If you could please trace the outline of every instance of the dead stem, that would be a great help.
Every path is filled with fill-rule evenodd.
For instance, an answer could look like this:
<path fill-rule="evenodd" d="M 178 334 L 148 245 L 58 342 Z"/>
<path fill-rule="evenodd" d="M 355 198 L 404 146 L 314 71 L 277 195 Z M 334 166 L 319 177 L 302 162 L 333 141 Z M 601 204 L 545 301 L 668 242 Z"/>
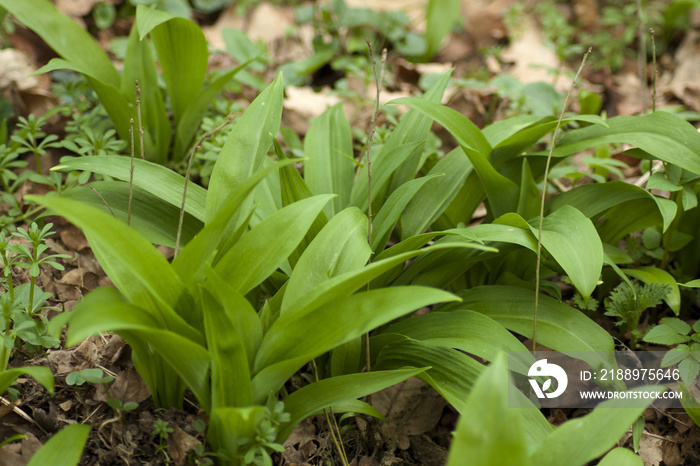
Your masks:
<path fill-rule="evenodd" d="M 204 141 L 224 128 L 233 120 L 234 114 L 232 113 L 228 115 L 223 123 L 217 127 L 205 133 L 192 147 L 188 155 L 189 156 L 185 177 L 181 207 L 178 222 L 174 252 L 174 259 L 178 255 L 184 218 L 185 207 L 187 195 L 187 189 L 191 173 L 191 170 L 195 152 L 199 149 Z"/>
<path fill-rule="evenodd" d="M 579 68 L 575 76 L 569 89 L 558 119 L 552 138 L 549 152 L 546 163 L 541 200 L 539 219 L 537 245 L 537 256 L 535 286 L 535 303 L 533 325 L 532 352 L 536 352 L 537 330 L 537 323 L 539 300 L 541 264 L 542 233 L 543 229 L 543 221 L 546 197 L 548 177 L 549 173 L 551 160 L 562 121 L 572 93 L 583 69 L 588 56 L 593 49 L 589 47 L 588 51 L 584 55 Z"/>

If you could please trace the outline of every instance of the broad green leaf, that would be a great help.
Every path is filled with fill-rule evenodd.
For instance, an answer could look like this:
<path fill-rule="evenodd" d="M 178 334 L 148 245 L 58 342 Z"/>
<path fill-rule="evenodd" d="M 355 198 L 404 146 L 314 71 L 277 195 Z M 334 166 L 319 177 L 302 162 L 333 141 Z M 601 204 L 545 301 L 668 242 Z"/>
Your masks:
<path fill-rule="evenodd" d="M 300 299 L 288 312 L 303 314 L 333 300 L 348 296 L 387 271 L 402 264 L 411 258 L 443 248 L 450 249 L 461 247 L 483 248 L 483 246 L 475 244 L 443 245 L 436 245 L 417 250 L 425 243 L 421 243 L 415 248 L 407 248 L 407 251 L 390 256 L 380 258 L 361 269 L 340 275 L 322 283 Z M 425 242 L 430 241 L 426 238 Z M 398 244 L 406 243 L 406 241 Z"/>
<path fill-rule="evenodd" d="M 502 119 L 492 123 L 482 129 L 482 133 L 492 147 L 496 147 L 504 141 L 522 131 L 539 124 L 541 122 L 549 121 L 550 117 L 543 117 L 539 115 L 518 115 L 513 117 Z"/>
<path fill-rule="evenodd" d="M 279 168 L 292 163 L 291 161 L 281 161 L 258 172 L 247 180 L 229 195 L 216 217 L 207 223 L 203 229 L 195 236 L 172 262 L 173 268 L 185 284 L 196 282 L 196 277 L 202 277 L 205 263 L 209 262 L 213 253 L 230 238 L 224 234 L 225 230 L 234 214 L 260 181 L 275 170 Z"/>
<path fill-rule="evenodd" d="M 169 309 L 181 309 L 177 304 L 182 299 L 187 300 L 184 286 L 163 255 L 145 239 L 120 221 L 94 207 L 72 200 L 55 197 L 30 196 L 26 198 L 64 217 L 83 230 L 100 264 L 117 288 L 132 302 L 139 306 L 156 313 L 162 313 Z M 169 314 L 165 320 L 166 327 L 186 334 L 183 326 L 185 321 L 196 327 L 201 325 L 191 308 L 183 300 L 181 314 L 184 320 L 176 324 Z"/>
<path fill-rule="evenodd" d="M 591 221 L 578 210 L 569 206 L 563 206 L 546 217 L 543 222 L 542 243 L 552 257 L 564 270 L 580 294 L 586 298 L 590 296 L 597 285 L 603 263 L 603 247 L 599 236 Z M 537 229 L 532 227 L 533 233 L 537 236 Z"/>
<path fill-rule="evenodd" d="M 493 142 L 493 150 L 490 156 L 491 163 L 497 168 L 509 160 L 520 155 L 539 141 L 542 137 L 554 131 L 558 123 L 558 118 L 554 116 L 546 116 L 524 127 L 520 127 L 520 122 L 524 123 L 530 120 L 526 117 L 515 121 L 513 126 L 511 126 L 512 117 L 502 120 L 483 130 L 485 137 L 494 139 L 497 131 L 499 140 Z M 607 122 L 597 115 L 576 115 L 562 119 L 562 126 L 572 121 L 585 121 L 602 125 L 607 127 Z M 499 128 L 495 131 L 493 127 Z"/>
<path fill-rule="evenodd" d="M 173 247 L 175 243 L 180 212 L 179 208 L 165 203 L 160 199 L 139 188 L 135 187 L 133 193 L 130 224 L 132 228 L 151 243 Z M 104 181 L 106 182 L 94 182 L 85 187 L 79 186 L 65 191 L 60 197 L 67 199 L 73 199 L 95 207 L 125 223 L 128 217 L 129 187 L 128 183 Z M 203 226 L 202 222 L 188 214 L 184 214 L 181 240 L 183 244 L 191 240 Z"/>
<path fill-rule="evenodd" d="M 624 143 L 633 145 L 645 151 L 654 157 L 696 174 L 700 174 L 700 162 L 696 156 L 700 151 L 700 136 L 692 125 L 666 112 L 656 112 L 643 116 L 618 116 L 607 120 L 608 128 L 598 125 L 594 125 L 566 133 L 558 143 L 554 151 L 554 157 L 560 157 L 567 156 L 588 148 L 611 143 Z"/>
<path fill-rule="evenodd" d="M 206 208 L 205 223 L 211 222 L 226 202 L 230 192 L 234 191 L 256 172 L 262 165 L 262 161 L 273 141 L 269 134 L 276 135 L 280 124 L 282 108 L 283 86 L 283 79 L 280 74 L 250 105 L 234 126 L 220 154 L 211 176 L 207 198 Z M 236 214 L 231 221 L 235 225 Z"/>
<path fill-rule="evenodd" d="M 455 433 L 451 448 L 448 466 L 471 464 L 487 466 L 498 466 L 508 464 L 527 465 L 531 464 L 528 454 L 521 410 L 509 408 L 508 401 L 509 379 L 504 356 L 499 355 L 491 366 L 483 371 L 474 385 L 467 400 Z"/>
<path fill-rule="evenodd" d="M 429 181 L 437 177 L 445 176 L 441 174 L 432 174 L 408 181 L 392 192 L 380 210 L 374 217 L 372 221 L 371 243 L 373 251 L 376 253 L 383 251 L 391 236 L 393 230 L 404 210 L 409 203 L 420 189 Z"/>
<path fill-rule="evenodd" d="M 429 366 L 431 368 L 417 376 L 428 383 L 462 414 L 466 412 L 468 405 L 468 395 L 472 389 L 473 385 L 485 368 L 469 356 L 456 350 L 403 337 L 380 348 L 375 369 L 396 369 L 408 366 L 421 367 Z M 521 404 L 529 408 L 522 411 L 526 434 L 526 443 L 529 452 L 533 451 L 551 431 L 551 427 L 542 414 L 522 395 Z M 377 352 L 373 343 L 373 353 Z M 377 336 L 371 339 L 376 340 Z"/>
<path fill-rule="evenodd" d="M 120 78 L 110 59 L 88 32 L 77 24 L 74 20 L 63 14 L 50 2 L 46 0 L 0 0 L 0 5 L 8 11 L 23 24 L 38 35 L 58 54 L 79 68 L 91 70 L 91 75 L 103 82 L 116 88 L 119 88 Z"/>
<path fill-rule="evenodd" d="M 383 146 L 376 154 L 371 153 L 372 183 L 372 190 L 374 195 L 381 193 L 386 186 L 390 181 L 393 174 L 408 160 L 420 157 L 424 143 L 424 141 L 417 141 L 392 147 Z M 369 165 L 365 163 L 357 177 L 352 187 L 351 200 L 350 204 L 359 207 L 363 212 L 367 210 L 368 204 L 368 188 L 369 184 L 368 173 L 368 169 Z M 373 206 L 378 203 L 373 199 Z"/>
<path fill-rule="evenodd" d="M 155 59 L 149 42 L 139 40 L 137 27 L 133 27 L 129 35 L 127 49 L 122 74 L 121 93 L 128 102 L 135 102 L 137 98 L 136 83 L 138 81 L 140 93 L 141 122 L 144 133 L 144 158 L 163 164 L 168 160 L 172 135 L 172 127 L 165 106 L 164 98 L 159 86 Z M 140 151 L 140 136 L 138 114 L 134 120 L 134 130 L 135 150 Z"/>
<path fill-rule="evenodd" d="M 211 360 L 211 410 L 229 406 L 249 406 L 253 404 L 253 397 L 251 385 L 251 377 L 247 354 L 242 333 L 237 327 L 237 323 L 230 318 L 229 312 L 224 311 L 223 306 L 206 288 L 202 287 L 200 297 L 202 305 L 207 346 Z"/>
<path fill-rule="evenodd" d="M 140 33 L 139 38 L 140 40 L 144 40 L 147 35 L 155 28 L 171 20 L 176 17 L 172 13 L 160 9 L 150 8 L 144 5 L 138 5 L 136 13 L 136 25 Z"/>
<path fill-rule="evenodd" d="M 429 0 L 427 10 L 425 32 L 425 36 L 427 47 L 425 58 L 432 58 L 439 50 L 444 38 L 450 34 L 452 30 L 461 20 L 459 0 Z"/>
<path fill-rule="evenodd" d="M 255 438 L 258 429 L 262 424 L 266 416 L 267 409 L 263 406 L 253 406 L 251 407 L 221 407 L 211 412 L 211 420 L 207 436 L 207 440 L 212 443 L 214 450 L 218 452 L 222 450 L 231 456 L 242 453 L 238 451 L 242 443 L 248 439 Z"/>
<path fill-rule="evenodd" d="M 356 399 L 374 393 L 401 382 L 420 373 L 423 369 L 400 369 L 398 370 L 369 372 L 340 376 L 322 380 L 308 385 L 294 392 L 284 399 L 285 409 L 291 416 L 290 421 L 282 426 L 278 434 L 277 440 L 282 443 L 289 435 L 294 427 L 304 419 L 327 407 L 335 405 L 344 401 Z"/>
<path fill-rule="evenodd" d="M 121 86 L 120 81 L 113 83 L 106 82 L 98 78 L 93 72 L 93 67 L 81 65 L 62 59 L 54 58 L 46 65 L 38 70 L 35 74 L 46 73 L 52 71 L 63 69 L 68 69 L 83 74 L 86 78 L 90 86 L 95 92 L 110 118 L 122 140 L 129 141 L 130 118 L 137 122 L 136 110 L 124 96 L 121 91 Z M 147 132 L 144 139 L 147 144 L 153 144 Z"/>
<path fill-rule="evenodd" d="M 693 394 L 688 390 L 686 386 L 679 382 L 679 390 L 682 394 L 681 402 L 686 412 L 696 425 L 696 426 L 700 426 L 700 402 L 694 398 Z"/>
<path fill-rule="evenodd" d="M 404 335 L 410 338 L 432 344 L 457 349 L 484 359 L 493 361 L 498 354 L 505 353 L 509 351 L 527 352 L 528 350 L 520 341 L 501 325 L 492 319 L 478 312 L 467 310 L 456 310 L 448 313 L 434 312 L 417 316 L 412 316 L 386 328 L 380 333 L 394 333 Z M 534 357 L 530 356 L 520 368 L 510 368 L 526 375 L 530 366 L 535 363 Z"/>
<path fill-rule="evenodd" d="M 350 127 L 344 114 L 342 104 L 338 104 L 328 109 L 313 121 L 304 139 L 304 151 L 306 159 L 304 166 L 304 178 L 311 191 L 316 195 L 325 194 L 338 194 L 334 201 L 325 207 L 324 211 L 329 218 L 349 205 L 355 173 L 355 167 L 353 157 L 352 140 Z"/>
<path fill-rule="evenodd" d="M 448 154 L 431 169 L 427 176 L 444 175 L 419 191 L 410 201 L 400 218 L 399 226 L 402 240 L 424 232 L 444 211 L 460 189 L 472 169 L 472 165 L 458 149 Z"/>
<path fill-rule="evenodd" d="M 617 447 L 608 453 L 598 464 L 598 466 L 644 466 L 642 459 L 635 453 L 625 448 Z"/>
<path fill-rule="evenodd" d="M 331 199 L 333 195 L 321 195 L 300 201 L 284 208 L 271 215 L 253 228 L 225 253 L 215 266 L 215 270 L 235 289 L 243 294 L 247 293 L 267 278 L 278 268 L 283 264 L 301 241 L 325 204 Z"/>
<path fill-rule="evenodd" d="M 158 58 L 171 102 L 175 128 L 179 127 L 180 120 L 188 107 L 196 100 L 204 85 L 208 59 L 207 42 L 200 27 L 192 21 L 182 18 L 174 18 L 153 28 L 150 33 Z M 150 14 L 156 10 L 141 8 L 137 9 L 137 14 Z"/>
<path fill-rule="evenodd" d="M 70 324 L 66 335 L 66 345 L 72 346 L 99 332 L 109 330 L 119 334 L 132 346 L 132 357 L 135 367 L 146 383 L 156 403 L 162 407 L 180 406 L 185 388 L 180 379 L 187 383 L 203 404 L 208 403 L 209 391 L 206 375 L 208 370 L 208 354 L 204 346 L 204 337 L 192 328 L 184 325 L 178 315 L 171 310 L 165 309 L 160 316 L 127 302 L 121 294 L 113 288 L 103 287 L 92 291 L 81 300 L 71 312 L 60 314 L 50 321 L 48 329 L 51 335 L 59 335 L 64 324 Z M 178 328 L 179 333 L 174 333 L 166 328 Z M 180 358 L 179 362 L 174 360 Z"/>
<path fill-rule="evenodd" d="M 676 215 L 677 207 L 676 203 L 670 200 L 657 197 L 656 201 L 659 211 L 664 212 L 660 215 L 652 205 L 651 209 L 647 200 L 639 199 L 630 201 L 622 205 L 614 206 L 606 212 L 603 219 L 596 223 L 596 227 L 602 240 L 611 244 L 615 244 L 628 235 L 634 232 L 657 226 L 665 227 L 665 222 L 667 218 L 672 218 Z"/>
<path fill-rule="evenodd" d="M 650 266 L 644 266 L 633 269 L 623 269 L 624 273 L 631 277 L 635 278 L 647 284 L 654 283 L 667 284 L 670 288 L 670 292 L 665 296 L 664 300 L 675 314 L 675 315 L 679 315 L 680 311 L 680 291 L 677 283 L 674 277 L 666 271 Z"/>
<path fill-rule="evenodd" d="M 46 388 L 49 393 L 53 396 L 54 392 L 54 380 L 52 372 L 48 367 L 40 366 L 27 366 L 17 368 L 0 370 L 0 394 L 4 394 L 16 379 L 26 374 L 29 375 Z"/>
<path fill-rule="evenodd" d="M 185 179 L 176 172 L 158 164 L 137 158 L 134 159 L 133 184 L 180 210 L 182 202 Z M 130 180 L 131 157 L 125 156 L 85 157 L 73 157 L 67 156 L 61 158 L 60 163 L 51 169 L 53 171 L 66 172 L 81 170 L 109 176 L 126 182 Z M 185 211 L 201 221 L 204 222 L 207 191 L 196 183 L 188 182 Z"/>
<path fill-rule="evenodd" d="M 391 103 L 403 104 L 420 111 L 440 124 L 452 134 L 471 162 L 484 188 L 494 216 L 498 216 L 517 210 L 518 190 L 517 185 L 507 178 L 497 172 L 487 159 L 492 150 L 491 146 L 478 128 L 468 119 L 453 109 L 431 102 L 414 98 L 399 98 Z"/>
<path fill-rule="evenodd" d="M 206 286 L 210 292 L 214 295 L 223 306 L 223 311 L 234 324 L 240 339 L 243 343 L 248 360 L 248 364 L 252 371 L 255 356 L 262 340 L 263 332 L 262 326 L 258 315 L 253 307 L 247 299 L 228 285 L 225 280 L 209 268 L 206 272 L 207 281 Z"/>
<path fill-rule="evenodd" d="M 631 184 L 620 181 L 611 181 L 606 183 L 596 183 L 579 186 L 567 192 L 554 197 L 547 203 L 547 209 L 551 212 L 568 205 L 576 208 L 587 217 L 594 219 L 615 206 L 629 206 L 626 202 L 640 199 L 649 201 L 644 202 L 644 211 L 657 210 L 663 220 L 664 232 L 675 216 L 675 205 L 672 201 L 655 196 L 644 189 Z"/>
<path fill-rule="evenodd" d="M 583 417 L 568 421 L 558 428 L 548 437 L 544 441 L 532 457 L 532 463 L 541 466 L 556 466 L 561 465 L 562 458 L 566 458 L 567 465 L 573 466 L 584 465 L 603 454 L 616 444 L 616 443 L 642 413 L 648 404 L 654 400 L 650 395 L 644 407 L 632 407 L 640 404 L 639 399 L 630 398 L 609 400 L 602 403 L 591 413 Z M 667 387 L 639 387 L 628 392 L 649 393 L 661 394 Z"/>
<path fill-rule="evenodd" d="M 371 251 L 367 243 L 368 223 L 367 217 L 356 207 L 352 207 L 343 210 L 336 214 L 320 232 L 302 254 L 291 275 L 282 303 L 281 310 L 282 314 L 301 297 L 307 295 L 310 291 L 321 283 L 341 274 L 362 268 L 370 257 Z"/>
<path fill-rule="evenodd" d="M 359 293 L 346 298 L 335 300 L 323 306 L 304 313 L 294 313 L 281 315 L 266 334 L 256 358 L 256 372 L 277 362 L 295 358 L 303 358 L 309 360 L 337 346 L 407 313 L 427 305 L 456 300 L 455 296 L 444 291 L 420 287 L 392 287 Z M 306 337 L 310 332 L 314 334 L 314 338 Z"/>
<path fill-rule="evenodd" d="M 79 424 L 72 424 L 65 427 L 50 438 L 32 457 L 27 466 L 43 466 L 52 465 L 73 466 L 78 464 L 82 455 L 84 446 L 87 440 L 91 429 L 91 425 Z"/>
<path fill-rule="evenodd" d="M 428 117 L 415 110 L 410 110 L 401 119 L 383 146 L 382 151 L 391 151 L 399 145 L 425 141 L 428 137 L 432 122 Z M 387 192 L 392 192 L 403 184 L 415 178 L 417 172 L 420 167 L 421 154 L 413 154 L 394 172 Z M 449 82 L 453 70 L 451 69 L 443 74 L 435 81 L 421 98 L 427 101 L 439 103 Z"/>
<path fill-rule="evenodd" d="M 576 351 L 589 352 L 586 361 L 594 368 L 615 368 L 614 343 L 607 331 L 579 311 L 550 297 L 540 295 L 539 300 L 537 335 L 538 342 L 547 347 L 564 353 Z M 457 294 L 464 300 L 460 304 L 445 306 L 444 310 L 469 309 L 483 314 L 495 320 L 508 329 L 531 339 L 533 330 L 534 294 L 530 290 L 517 287 L 492 285 L 476 287 Z"/>
<path fill-rule="evenodd" d="M 194 137 L 209 106 L 226 84 L 240 71 L 247 66 L 250 62 L 245 62 L 224 74 L 208 85 L 205 89 L 201 90 L 185 109 L 176 128 L 175 141 L 173 152 L 173 157 L 176 162 L 185 157 L 193 142 Z"/>

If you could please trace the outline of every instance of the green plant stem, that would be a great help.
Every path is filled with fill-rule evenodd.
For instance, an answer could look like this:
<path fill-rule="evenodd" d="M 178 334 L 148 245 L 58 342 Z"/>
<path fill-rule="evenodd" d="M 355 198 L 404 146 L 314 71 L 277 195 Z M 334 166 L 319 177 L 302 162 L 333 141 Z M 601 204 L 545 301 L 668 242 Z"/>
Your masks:
<path fill-rule="evenodd" d="M 541 200 L 538 229 L 537 248 L 536 276 L 535 281 L 535 303 L 533 325 L 532 351 L 536 352 L 537 330 L 537 322 L 539 302 L 541 263 L 542 236 L 545 205 L 547 189 L 547 181 L 549 173 L 551 161 L 564 114 L 568 105 L 572 92 L 583 69 L 588 56 L 591 52 L 593 48 L 589 48 L 584 55 L 579 68 L 570 86 L 558 119 L 552 138 L 546 163 Z"/>

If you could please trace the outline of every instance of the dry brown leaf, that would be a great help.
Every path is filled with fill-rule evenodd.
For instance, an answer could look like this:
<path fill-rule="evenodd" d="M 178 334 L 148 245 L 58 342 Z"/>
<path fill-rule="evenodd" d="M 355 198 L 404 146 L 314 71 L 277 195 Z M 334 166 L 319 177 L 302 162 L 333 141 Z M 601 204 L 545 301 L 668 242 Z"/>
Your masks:
<path fill-rule="evenodd" d="M 9 48 L 0 51 L 0 89 L 4 89 L 11 87 L 24 91 L 37 87 L 40 82 L 38 77 L 29 75 L 35 72 L 37 68 L 33 64 L 28 56 L 23 52 L 16 49 Z"/>
<path fill-rule="evenodd" d="M 109 394 L 112 398 L 116 398 L 123 403 L 133 402 L 140 403 L 146 400 L 150 395 L 147 386 L 143 380 L 134 369 L 128 369 L 119 373 L 114 381 L 109 387 Z M 107 397 L 103 386 L 99 385 L 96 391 L 95 398 L 99 401 L 107 402 Z"/>
<path fill-rule="evenodd" d="M 644 463 L 645 466 L 659 466 L 663 459 L 663 453 L 662 448 L 664 441 L 658 438 L 645 435 L 641 436 L 638 454 Z"/>
<path fill-rule="evenodd" d="M 236 4 L 232 3 L 221 12 L 216 22 L 211 26 L 206 26 L 202 28 L 202 30 L 208 43 L 215 49 L 225 49 L 225 45 L 221 33 L 224 28 L 228 28 L 245 29 L 246 18 L 236 14 Z"/>
<path fill-rule="evenodd" d="M 19 443 L 15 442 L 1 446 L 0 449 L 0 466 L 25 466 L 29 462 L 31 458 L 42 445 L 36 437 L 30 433 L 26 433 L 26 438 L 22 439 Z"/>
<path fill-rule="evenodd" d="M 83 233 L 76 227 L 71 225 L 61 230 L 59 234 L 62 242 L 66 245 L 66 247 L 73 251 L 80 251 L 84 249 L 89 247 L 89 244 Z"/>
<path fill-rule="evenodd" d="M 67 15 L 77 17 L 84 16 L 90 13 L 94 6 L 100 3 L 104 2 L 104 0 L 56 0 L 56 6 L 58 10 Z"/>
<path fill-rule="evenodd" d="M 441 417 L 446 401 L 436 392 L 423 382 L 415 378 L 411 378 L 406 381 L 384 390 L 372 396 L 372 405 L 390 421 L 382 426 L 386 435 L 400 440 L 400 436 L 419 435 L 428 432 L 436 427 Z"/>
<path fill-rule="evenodd" d="M 284 37 L 285 30 L 294 25 L 294 18 L 292 8 L 277 8 L 266 2 L 258 4 L 251 16 L 246 31 L 249 38 L 254 41 L 261 40 L 268 44 Z"/>
<path fill-rule="evenodd" d="M 167 440 L 168 448 L 168 453 L 176 466 L 182 466 L 186 464 L 189 452 L 194 451 L 196 445 L 201 443 L 199 440 L 183 431 L 177 424 L 171 424 L 173 431 L 169 436 Z"/>
<path fill-rule="evenodd" d="M 523 20 L 523 30 L 501 53 L 501 60 L 513 63 L 513 67 L 507 73 L 524 83 L 543 82 L 552 82 L 553 78 L 549 71 L 560 69 L 560 63 L 553 50 L 545 46 L 545 38 L 539 27 L 532 18 L 525 16 Z M 556 89 L 561 92 L 567 91 L 571 84 L 571 80 L 567 75 L 568 69 L 563 68 L 555 84 Z"/>
<path fill-rule="evenodd" d="M 675 57 L 675 62 L 677 66 L 673 74 L 671 81 L 667 83 L 663 82 L 659 84 L 659 92 L 672 94 L 694 110 L 700 110 L 700 85 L 697 78 L 700 73 L 700 33 L 690 29 L 686 34 L 677 51 Z"/>

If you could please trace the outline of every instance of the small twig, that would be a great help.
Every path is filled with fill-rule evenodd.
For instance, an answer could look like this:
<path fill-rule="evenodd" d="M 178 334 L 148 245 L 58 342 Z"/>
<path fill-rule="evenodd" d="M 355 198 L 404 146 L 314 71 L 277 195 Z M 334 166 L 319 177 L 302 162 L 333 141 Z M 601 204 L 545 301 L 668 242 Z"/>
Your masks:
<path fill-rule="evenodd" d="M 639 48 L 637 64 L 638 64 L 638 71 L 642 95 L 642 114 L 646 113 L 647 109 L 648 101 L 647 91 L 646 64 L 647 57 L 646 52 L 646 37 L 643 18 L 641 0 L 636 0 L 637 6 L 637 11 L 639 24 L 639 28 L 638 32 L 639 36 Z"/>
<path fill-rule="evenodd" d="M 144 133 L 142 124 L 141 111 L 141 91 L 139 85 L 138 80 L 135 80 L 136 96 L 137 117 L 138 123 L 138 128 L 140 135 L 140 155 L 142 160 L 145 159 L 144 142 Z"/>
<path fill-rule="evenodd" d="M 651 38 L 652 50 L 653 75 L 652 105 L 652 112 L 656 112 L 656 96 L 657 74 L 656 56 L 655 39 L 655 32 L 653 28 L 650 28 L 649 30 Z"/>
<path fill-rule="evenodd" d="M 116 216 L 106 200 L 104 198 L 95 188 L 90 185 L 86 185 L 91 189 L 98 195 L 110 212 L 115 219 L 116 217 Z"/>
<path fill-rule="evenodd" d="M 228 115 L 223 123 L 217 127 L 205 133 L 192 147 L 188 155 L 189 156 L 185 177 L 185 181 L 183 190 L 183 194 L 177 230 L 174 254 L 174 259 L 178 255 L 184 219 L 185 207 L 187 195 L 187 189 L 190 177 L 194 156 L 196 152 L 201 146 L 205 140 L 218 132 L 228 125 L 233 120 L 234 114 L 232 113 Z"/>
<path fill-rule="evenodd" d="M 574 88 L 584 67 L 588 56 L 593 49 L 589 47 L 588 51 L 584 55 L 579 68 L 569 89 L 558 119 L 552 138 L 549 152 L 546 163 L 541 201 L 538 230 L 537 247 L 536 279 L 535 288 L 535 304 L 533 326 L 532 351 L 536 351 L 537 329 L 537 323 L 539 300 L 540 282 L 541 256 L 542 240 L 543 222 L 545 206 L 548 178 L 552 156 L 565 111 L 568 106 L 569 101 Z"/>
<path fill-rule="evenodd" d="M 134 136 L 133 132 L 134 128 L 134 121 L 132 117 L 130 120 L 130 127 L 129 131 L 131 146 L 131 161 L 130 170 L 129 193 L 128 204 L 127 221 L 127 225 L 130 226 L 131 212 L 133 193 L 133 187 L 134 161 Z"/>
<path fill-rule="evenodd" d="M 7 400 L 3 397 L 0 397 L 0 402 L 7 406 L 12 406 L 12 410 L 19 416 L 25 420 L 38 427 L 44 434 L 48 434 L 48 432 L 32 418 L 28 415 L 22 410 L 11 402 Z"/>
<path fill-rule="evenodd" d="M 329 430 L 334 444 L 339 455 L 340 455 L 343 466 L 349 466 L 347 455 L 342 444 L 342 438 L 339 427 L 336 421 L 331 408 L 323 409 L 329 428 Z M 315 359 L 311 360 L 312 369 L 314 376 L 315 382 L 319 382 L 318 371 Z M 334 422 L 330 422 L 332 418 Z"/>

